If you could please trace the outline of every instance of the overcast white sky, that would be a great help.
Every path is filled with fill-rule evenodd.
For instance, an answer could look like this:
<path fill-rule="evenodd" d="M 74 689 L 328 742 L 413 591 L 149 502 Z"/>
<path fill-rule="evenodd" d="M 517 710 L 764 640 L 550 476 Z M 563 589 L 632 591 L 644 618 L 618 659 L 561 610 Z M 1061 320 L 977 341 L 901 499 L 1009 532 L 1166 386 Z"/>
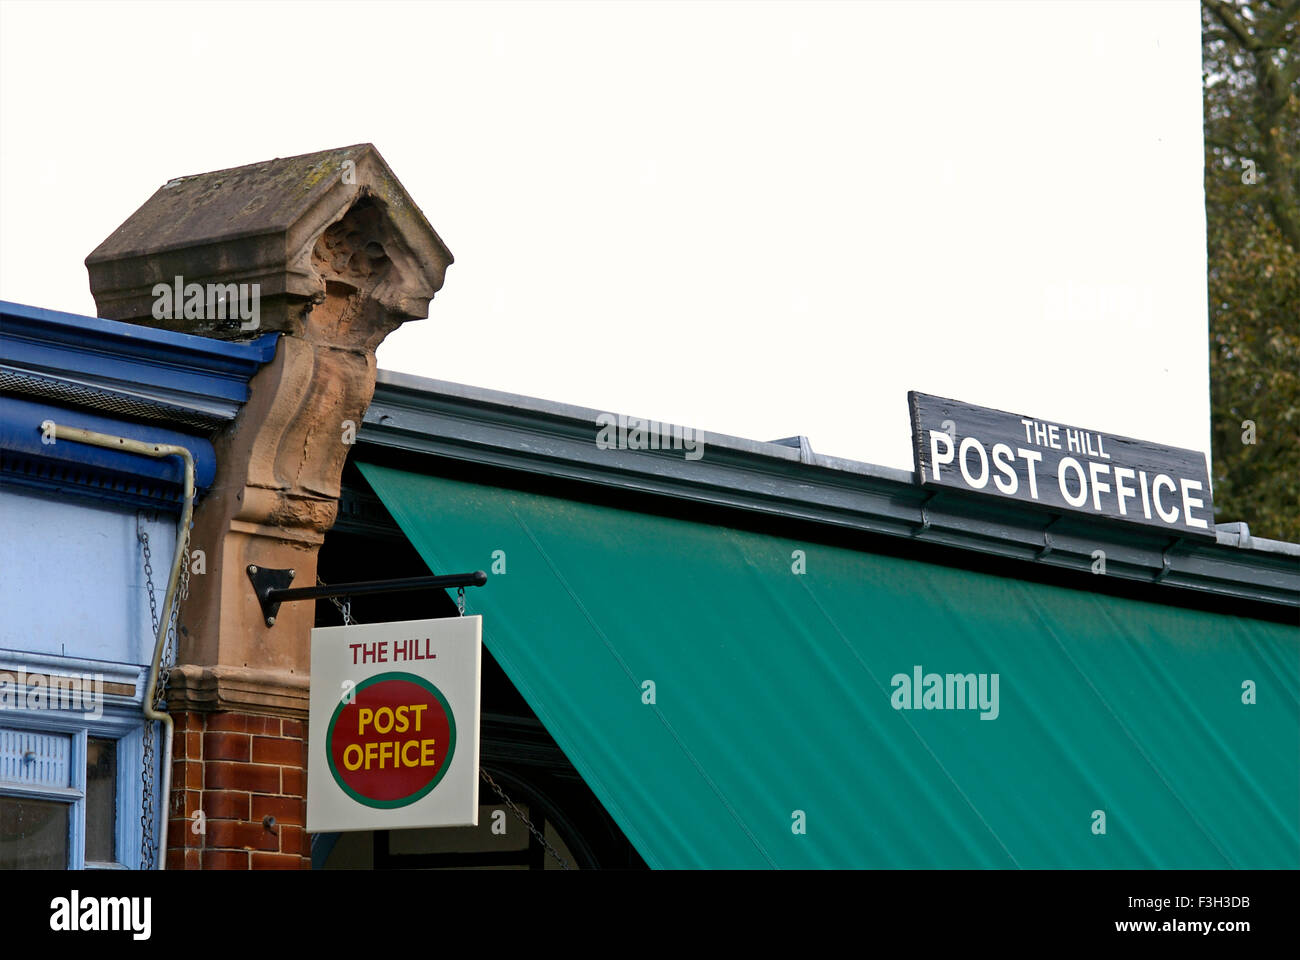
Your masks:
<path fill-rule="evenodd" d="M 1209 453 L 1209 411 L 1198 5 L 1186 2 L 728 3 L 113 3 L 0 5 L 0 299 L 93 315 L 83 258 L 170 178 L 365 141 L 376 145 L 457 258 L 427 320 L 406 325 L 379 349 L 380 367 L 762 439 L 806 434 L 818 452 L 910 469 L 909 388 Z"/>

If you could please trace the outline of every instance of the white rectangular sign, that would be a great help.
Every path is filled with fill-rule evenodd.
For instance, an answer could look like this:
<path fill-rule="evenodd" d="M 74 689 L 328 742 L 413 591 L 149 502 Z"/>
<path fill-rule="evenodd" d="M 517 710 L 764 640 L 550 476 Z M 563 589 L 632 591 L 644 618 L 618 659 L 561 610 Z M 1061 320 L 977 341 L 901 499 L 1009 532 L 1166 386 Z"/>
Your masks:
<path fill-rule="evenodd" d="M 481 616 L 317 628 L 312 633 L 307 810 L 307 831 L 316 832 L 478 825 Z"/>

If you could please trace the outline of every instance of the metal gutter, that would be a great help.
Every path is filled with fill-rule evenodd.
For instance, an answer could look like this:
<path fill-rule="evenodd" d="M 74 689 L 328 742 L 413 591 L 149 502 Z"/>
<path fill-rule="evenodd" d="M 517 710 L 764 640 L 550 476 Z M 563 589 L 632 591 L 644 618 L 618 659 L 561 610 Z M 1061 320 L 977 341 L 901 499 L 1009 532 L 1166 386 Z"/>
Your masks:
<path fill-rule="evenodd" d="M 603 450 L 595 446 L 600 411 L 382 370 L 357 439 L 362 446 L 527 473 L 832 526 L 1092 574 L 1096 551 L 1104 551 L 1107 575 L 1167 587 L 1175 587 L 1300 609 L 1300 546 L 1234 535 L 1230 524 L 1214 544 L 1177 541 L 1141 528 L 1083 517 L 1059 516 L 963 493 L 922 489 L 908 471 L 818 455 L 805 448 L 701 432 L 704 457 L 690 462 L 680 450 Z"/>
<path fill-rule="evenodd" d="M 1300 557 L 1300 544 L 1255 537 L 1251 535 L 1248 524 L 1244 522 L 1216 524 L 1216 534 L 1218 543 L 1243 549 L 1250 549 L 1296 557 Z"/>
<path fill-rule="evenodd" d="M 0 386 L 9 391 L 148 419 L 212 427 L 232 421 L 248 397 L 248 382 L 264 364 L 274 357 L 279 334 L 266 334 L 250 342 L 229 342 L 0 301 Z"/>

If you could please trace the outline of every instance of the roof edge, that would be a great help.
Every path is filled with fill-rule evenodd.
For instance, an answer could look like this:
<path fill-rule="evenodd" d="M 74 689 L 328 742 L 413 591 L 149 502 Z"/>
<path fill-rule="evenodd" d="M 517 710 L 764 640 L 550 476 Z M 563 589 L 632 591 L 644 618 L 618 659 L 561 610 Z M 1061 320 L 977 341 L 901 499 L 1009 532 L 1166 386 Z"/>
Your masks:
<path fill-rule="evenodd" d="M 1300 609 L 1300 545 L 1223 534 L 1214 542 L 1194 542 L 1113 521 L 1061 514 L 955 491 L 935 491 L 916 484 L 913 472 L 815 454 L 805 463 L 799 448 L 701 432 L 707 455 L 687 461 L 680 450 L 600 449 L 595 442 L 600 411 L 498 391 L 382 370 L 358 437 L 360 445 L 423 458 L 448 460 L 805 521 L 1094 574 L 1098 550 L 1104 553 L 1106 575 L 1147 583 L 1158 592 L 1164 585 Z"/>

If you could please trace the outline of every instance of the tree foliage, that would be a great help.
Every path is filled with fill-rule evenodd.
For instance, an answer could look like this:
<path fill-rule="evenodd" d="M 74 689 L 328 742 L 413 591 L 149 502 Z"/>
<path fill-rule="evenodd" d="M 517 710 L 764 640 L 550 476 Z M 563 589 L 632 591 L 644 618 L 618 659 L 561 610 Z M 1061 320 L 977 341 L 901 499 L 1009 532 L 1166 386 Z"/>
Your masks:
<path fill-rule="evenodd" d="M 1252 535 L 1300 542 L 1300 124 L 1300 0 L 1229 1 L 1202 0 L 1204 112 L 1214 494 L 1218 522 L 1248 521 Z"/>

